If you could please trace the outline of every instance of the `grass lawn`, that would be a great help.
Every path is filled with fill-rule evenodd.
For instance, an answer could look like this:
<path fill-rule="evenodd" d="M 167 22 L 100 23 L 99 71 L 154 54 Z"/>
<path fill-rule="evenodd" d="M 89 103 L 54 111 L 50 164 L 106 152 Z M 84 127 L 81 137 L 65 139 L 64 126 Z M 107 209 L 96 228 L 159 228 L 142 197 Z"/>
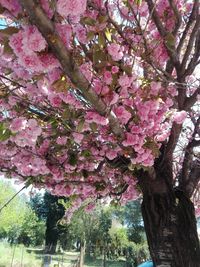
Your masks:
<path fill-rule="evenodd" d="M 87 259 L 85 262 L 84 267 L 101 267 L 103 266 L 103 262 L 102 259 L 98 259 L 94 260 L 90 259 Z M 107 260 L 106 263 L 108 267 L 123 267 L 125 266 L 125 262 L 122 260 L 115 261 L 111 261 Z"/>
<path fill-rule="evenodd" d="M 4 242 L 0 242 L 0 267 L 41 267 L 44 257 L 44 253 L 43 255 L 42 250 L 38 249 L 27 248 L 21 245 L 14 246 L 10 246 L 8 243 Z M 71 264 L 76 261 L 76 260 L 79 255 L 79 253 L 75 252 L 66 252 L 62 254 L 58 254 L 51 256 L 51 263 L 50 267 L 71 267 Z M 95 259 L 89 258 L 91 259 L 86 259 L 84 266 L 85 267 L 102 267 L 103 265 L 102 259 Z M 107 266 L 110 267 L 124 267 L 124 261 L 122 260 L 120 261 L 107 261 Z"/>
<path fill-rule="evenodd" d="M 0 267 L 41 267 L 44 256 L 41 250 L 35 249 L 28 249 L 21 245 L 11 247 L 9 244 L 5 243 L 0 243 Z M 54 265 L 59 263 L 61 267 L 69 267 L 76 259 L 78 255 L 78 253 L 74 252 L 67 252 L 63 254 L 57 254 L 52 256 L 51 265 L 49 266 L 54 267 Z"/>

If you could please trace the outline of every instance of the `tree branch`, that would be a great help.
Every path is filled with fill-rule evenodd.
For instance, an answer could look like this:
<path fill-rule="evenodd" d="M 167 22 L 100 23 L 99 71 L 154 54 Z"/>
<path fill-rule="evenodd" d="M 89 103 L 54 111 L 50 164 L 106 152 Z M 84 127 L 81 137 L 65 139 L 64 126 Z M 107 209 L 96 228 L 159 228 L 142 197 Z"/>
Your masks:
<path fill-rule="evenodd" d="M 196 178 L 192 177 L 191 174 L 192 173 L 197 171 L 196 168 L 200 170 L 200 167 L 197 160 L 195 161 L 193 159 L 193 148 L 199 145 L 200 144 L 200 140 L 195 140 L 195 137 L 198 131 L 200 123 L 200 116 L 195 123 L 195 125 L 193 133 L 190 141 L 187 145 L 185 149 L 185 155 L 183 161 L 182 167 L 181 174 L 179 178 L 179 184 L 180 188 L 188 194 L 190 195 L 192 193 L 188 193 L 188 189 L 190 191 L 193 186 L 189 185 L 192 181 L 192 184 Z M 196 162 L 196 165 L 194 165 L 195 163 Z M 192 166 L 193 164 L 193 168 Z"/>
<path fill-rule="evenodd" d="M 197 100 L 197 97 L 200 93 L 200 85 L 193 94 L 194 95 L 190 95 L 192 96 L 186 98 L 184 104 L 184 110 L 189 111 L 192 106 L 194 105 Z"/>
<path fill-rule="evenodd" d="M 21 5 L 27 12 L 31 22 L 37 27 L 42 34 L 45 39 L 55 55 L 59 61 L 65 73 L 70 79 L 75 86 L 81 91 L 86 100 L 90 102 L 94 108 L 100 115 L 105 116 L 107 115 L 109 121 L 109 125 L 113 133 L 119 138 L 123 138 L 124 134 L 122 129 L 117 118 L 113 116 L 109 111 L 108 113 L 107 107 L 98 95 L 92 89 L 91 85 L 81 72 L 78 67 L 75 63 L 71 54 L 67 49 L 59 36 L 56 32 L 52 21 L 48 18 L 39 5 L 38 5 L 32 0 L 20 0 Z"/>
<path fill-rule="evenodd" d="M 193 29 L 191 34 L 190 37 L 185 53 L 183 59 L 181 63 L 181 69 L 180 73 L 183 74 L 184 74 L 186 69 L 186 65 L 190 56 L 191 56 L 191 52 L 194 46 L 195 40 L 196 37 L 199 30 L 200 24 L 200 15 L 199 15 Z"/>
<path fill-rule="evenodd" d="M 200 180 L 200 164 L 196 161 L 192 163 L 194 164 L 192 165 L 194 165 L 191 170 L 189 176 L 188 180 L 185 186 L 185 190 L 186 194 L 190 197 L 192 197 L 194 191 L 198 184 Z"/>
<path fill-rule="evenodd" d="M 194 3 L 192 11 L 186 26 L 180 40 L 178 45 L 177 48 L 177 54 L 179 55 L 184 43 L 189 31 L 191 26 L 195 20 L 196 17 L 198 13 L 199 0 L 194 0 Z"/>
<path fill-rule="evenodd" d="M 168 47 L 166 37 L 167 39 L 168 33 L 165 29 L 163 25 L 155 8 L 154 9 L 155 5 L 152 0 L 146 0 L 149 10 L 150 13 L 152 13 L 152 17 L 155 24 L 158 30 L 158 31 L 163 39 L 165 47 L 167 51 L 168 55 L 170 58 L 173 64 L 176 69 L 177 73 L 179 72 L 180 64 L 178 57 L 178 55 L 175 48 L 173 49 Z"/>
<path fill-rule="evenodd" d="M 23 187 L 9 199 L 0 209 L 0 212 L 2 212 L 2 210 L 6 207 L 7 207 L 8 204 L 21 192 L 26 188 L 28 187 L 26 186 Z"/>
<path fill-rule="evenodd" d="M 178 10 L 176 4 L 175 5 L 174 0 L 168 0 L 169 3 L 171 8 L 172 8 L 173 12 L 174 12 L 176 19 L 176 25 L 173 31 L 173 35 L 176 36 L 177 33 L 179 28 L 180 28 L 182 20 L 181 15 Z"/>

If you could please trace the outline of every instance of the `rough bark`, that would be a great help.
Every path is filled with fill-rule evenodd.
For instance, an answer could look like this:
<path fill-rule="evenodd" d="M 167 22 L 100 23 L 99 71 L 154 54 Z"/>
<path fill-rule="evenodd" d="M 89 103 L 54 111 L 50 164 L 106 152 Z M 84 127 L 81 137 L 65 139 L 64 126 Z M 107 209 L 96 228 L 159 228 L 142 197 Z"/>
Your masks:
<path fill-rule="evenodd" d="M 142 212 L 151 256 L 155 266 L 170 267 L 179 267 L 183 266 L 188 267 L 196 267 L 200 266 L 200 251 L 193 203 L 184 195 L 182 191 L 174 190 L 163 193 L 154 193 L 152 194 L 144 193 L 142 208 Z"/>

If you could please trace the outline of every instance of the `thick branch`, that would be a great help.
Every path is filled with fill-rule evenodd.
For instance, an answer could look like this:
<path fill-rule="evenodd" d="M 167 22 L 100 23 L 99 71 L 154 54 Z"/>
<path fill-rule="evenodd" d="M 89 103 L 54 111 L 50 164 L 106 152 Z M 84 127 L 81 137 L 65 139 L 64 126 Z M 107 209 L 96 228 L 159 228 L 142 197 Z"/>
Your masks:
<path fill-rule="evenodd" d="M 166 150 L 165 154 L 167 158 L 171 158 L 178 141 L 182 128 L 182 125 L 174 123 L 172 127 L 171 132 L 167 146 L 166 145 Z"/>
<path fill-rule="evenodd" d="M 190 37 L 187 47 L 187 48 L 184 55 L 181 65 L 181 73 L 183 74 L 185 71 L 188 60 L 190 58 L 192 50 L 193 49 L 196 37 L 199 30 L 200 24 L 200 17 L 199 15 L 195 24 L 191 34 Z"/>
<path fill-rule="evenodd" d="M 46 40 L 48 44 L 59 61 L 66 75 L 70 78 L 73 83 L 82 93 L 86 100 L 90 102 L 96 111 L 103 116 L 108 116 L 109 124 L 112 132 L 118 137 L 123 138 L 123 132 L 121 128 L 117 119 L 111 114 L 107 114 L 108 112 L 107 108 L 104 102 L 100 98 L 93 90 L 90 83 L 88 81 L 80 71 L 75 63 L 71 54 L 67 49 L 61 39 L 56 32 L 54 28 L 54 24 L 48 18 L 40 7 L 40 6 L 36 4 L 33 0 L 19 0 L 22 6 L 27 12 L 31 22 L 37 27 L 42 34 Z"/>
<path fill-rule="evenodd" d="M 177 73 L 179 72 L 180 64 L 177 53 L 175 48 L 172 49 L 172 48 L 167 45 L 167 41 L 166 39 L 168 35 L 168 33 L 165 29 L 163 25 L 155 8 L 155 5 L 152 0 L 146 0 L 150 13 L 152 13 L 152 17 L 155 24 L 158 30 L 158 31 L 163 39 L 165 46 L 165 47 L 170 58 L 173 64 L 176 69 Z"/>
<path fill-rule="evenodd" d="M 195 46 L 195 51 L 190 61 L 186 70 L 185 71 L 184 75 L 185 77 L 191 75 L 195 69 L 198 63 L 200 55 L 200 31 L 199 29 L 196 37 L 194 48 Z"/>
<path fill-rule="evenodd" d="M 185 151 L 185 155 L 183 161 L 182 167 L 181 174 L 179 178 L 179 185 L 182 190 L 186 192 L 186 194 L 190 195 L 192 193 L 188 193 L 188 189 L 189 191 L 191 190 L 191 186 L 189 184 L 192 182 L 192 189 L 195 182 L 193 181 L 197 179 L 190 175 L 194 172 L 193 169 L 195 169 L 195 173 L 197 172 L 196 168 L 199 168 L 200 170 L 200 167 L 197 160 L 195 161 L 194 162 L 193 155 L 193 148 L 199 145 L 200 143 L 200 141 L 199 140 L 195 140 L 195 137 L 198 131 L 200 123 L 200 119 L 199 117 L 195 123 L 195 125 L 194 130 L 190 141 L 187 145 Z"/>
<path fill-rule="evenodd" d="M 179 43 L 177 48 L 177 52 L 179 55 L 182 48 L 189 31 L 191 26 L 195 20 L 195 19 L 198 14 L 199 0 L 194 0 L 194 3 L 192 11 L 186 26 L 182 35 Z"/>
<path fill-rule="evenodd" d="M 177 33 L 181 25 L 181 21 L 182 21 L 181 15 L 178 10 L 176 4 L 175 5 L 174 0 L 168 0 L 171 8 L 172 8 L 173 11 L 175 15 L 176 19 L 176 23 L 175 27 L 173 31 L 173 32 L 174 37 Z"/>
<path fill-rule="evenodd" d="M 185 190 L 188 196 L 191 197 L 192 197 L 194 191 L 197 187 L 200 180 L 200 167 L 199 162 L 198 164 L 196 160 L 193 164 L 194 164 L 194 166 L 191 170 L 190 173 L 189 178 L 185 187 Z"/>
<path fill-rule="evenodd" d="M 186 98 L 184 104 L 184 110 L 189 111 L 192 106 L 196 103 L 197 99 L 197 97 L 200 93 L 200 85 L 193 94 L 194 95 L 190 95 L 192 96 Z"/>

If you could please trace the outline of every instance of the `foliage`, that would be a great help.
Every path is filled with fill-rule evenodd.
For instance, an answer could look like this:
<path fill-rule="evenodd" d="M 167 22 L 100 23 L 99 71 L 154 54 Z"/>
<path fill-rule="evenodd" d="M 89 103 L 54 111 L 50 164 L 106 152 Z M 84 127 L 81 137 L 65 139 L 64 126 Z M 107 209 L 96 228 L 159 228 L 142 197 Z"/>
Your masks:
<path fill-rule="evenodd" d="M 0 227 L 1 237 L 6 237 L 8 233 L 12 234 L 12 231 L 15 235 L 15 239 L 18 236 L 20 227 L 22 224 L 26 216 L 26 208 L 27 208 L 25 203 L 22 199 L 22 198 L 18 196 L 13 200 L 1 211 L 0 216 Z M 16 193 L 14 189 L 10 184 L 9 182 L 5 182 L 1 180 L 0 181 L 0 205 L 2 206 Z"/>
<path fill-rule="evenodd" d="M 6 238 L 11 244 L 16 243 L 27 245 L 31 245 L 35 246 L 43 244 L 44 238 L 45 227 L 44 222 L 39 221 L 38 217 L 36 215 L 31 209 L 26 202 L 27 198 L 24 194 L 23 196 L 18 196 L 13 199 L 1 212 L 0 217 L 0 228 L 1 238 Z M 0 183 L 0 194 L 1 198 L 0 203 L 2 205 L 12 197 L 16 193 L 15 189 L 11 186 L 9 182 L 5 182 L 1 180 Z"/>
<path fill-rule="evenodd" d="M 27 211 L 25 215 L 25 218 L 21 226 L 20 227 L 20 233 L 18 238 L 17 241 L 19 244 L 23 244 L 27 246 L 31 246 L 30 245 L 34 247 L 36 246 L 40 246 L 44 244 L 45 232 L 45 223 L 38 218 L 34 212 L 29 208 L 27 208 Z"/>

